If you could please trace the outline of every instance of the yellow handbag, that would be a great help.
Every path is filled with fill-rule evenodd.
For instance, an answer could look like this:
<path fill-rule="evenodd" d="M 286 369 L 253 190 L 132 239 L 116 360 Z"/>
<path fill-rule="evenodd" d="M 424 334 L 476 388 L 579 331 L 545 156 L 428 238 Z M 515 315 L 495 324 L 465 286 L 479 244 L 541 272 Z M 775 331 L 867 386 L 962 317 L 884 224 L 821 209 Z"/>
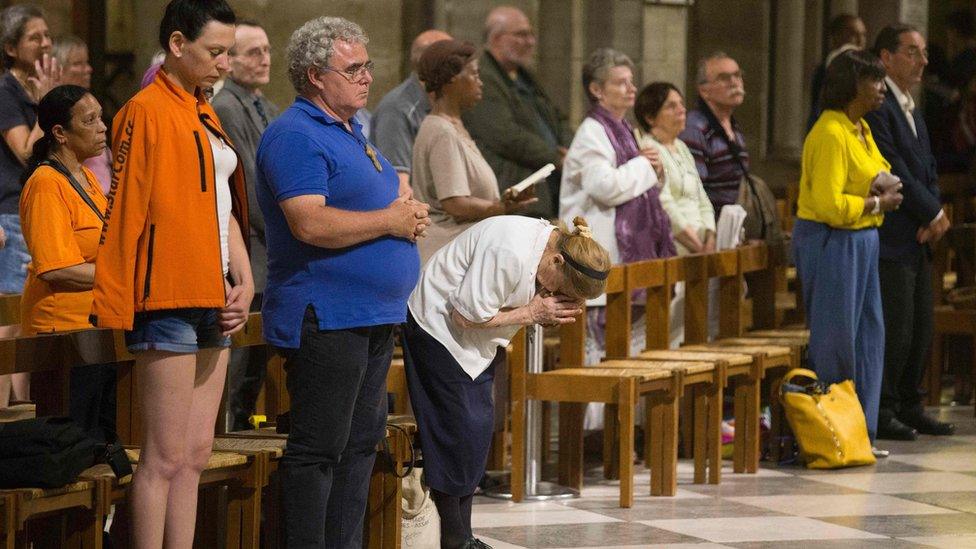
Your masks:
<path fill-rule="evenodd" d="M 848 380 L 825 387 L 812 370 L 797 368 L 787 372 L 780 388 L 780 396 L 789 424 L 792 429 L 807 467 L 813 469 L 829 469 L 874 464 L 876 460 L 873 454 L 863 411 L 855 391 L 854 381 Z M 806 378 L 806 382 L 797 382 L 802 378 Z"/>

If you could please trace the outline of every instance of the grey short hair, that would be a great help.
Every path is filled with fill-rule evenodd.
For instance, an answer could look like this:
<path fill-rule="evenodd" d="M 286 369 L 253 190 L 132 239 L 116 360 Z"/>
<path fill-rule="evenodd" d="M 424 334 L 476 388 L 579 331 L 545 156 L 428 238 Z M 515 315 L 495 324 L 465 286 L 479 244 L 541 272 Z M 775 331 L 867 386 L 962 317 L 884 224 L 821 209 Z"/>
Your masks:
<path fill-rule="evenodd" d="M 696 81 L 699 85 L 704 84 L 708 82 L 707 71 L 707 66 L 711 61 L 725 59 L 730 59 L 731 57 L 723 51 L 715 51 L 710 54 L 699 59 L 697 66 Z"/>
<path fill-rule="evenodd" d="M 635 67 L 631 59 L 624 53 L 611 48 L 599 48 L 590 55 L 582 70 L 582 79 L 584 90 L 591 103 L 595 103 L 598 99 L 592 95 L 589 89 L 590 83 L 596 83 L 601 86 L 604 84 L 609 76 L 609 72 L 613 67 L 624 66 L 628 67 L 633 71 Z"/>
<path fill-rule="evenodd" d="M 366 45 L 369 41 L 362 28 L 357 24 L 340 17 L 327 17 L 323 16 L 306 22 L 291 35 L 287 48 L 286 55 L 289 77 L 296 91 L 300 94 L 305 93 L 309 85 L 308 69 L 313 67 L 322 68 L 329 66 L 334 50 L 334 42 L 338 40 Z"/>
<path fill-rule="evenodd" d="M 44 15 L 40 8 L 30 4 L 18 4 L 6 8 L 0 11 L 0 51 L 2 55 L 3 67 L 8 69 L 14 65 L 15 59 L 6 53 L 6 46 L 18 43 L 23 36 L 27 24 L 31 19 L 38 18 L 44 19 Z"/>
<path fill-rule="evenodd" d="M 52 55 L 63 68 L 71 51 L 77 48 L 87 48 L 87 44 L 81 39 L 74 35 L 69 34 L 60 37 L 53 41 Z"/>

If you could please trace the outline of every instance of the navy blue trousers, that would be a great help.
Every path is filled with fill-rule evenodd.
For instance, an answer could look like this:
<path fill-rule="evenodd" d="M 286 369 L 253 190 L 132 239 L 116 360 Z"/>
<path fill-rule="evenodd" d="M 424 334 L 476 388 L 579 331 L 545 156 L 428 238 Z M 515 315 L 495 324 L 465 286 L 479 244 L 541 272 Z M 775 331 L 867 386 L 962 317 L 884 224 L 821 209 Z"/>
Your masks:
<path fill-rule="evenodd" d="M 484 474 L 494 424 L 492 395 L 495 361 L 475 379 L 471 379 L 445 347 L 416 323 L 409 313 L 404 329 L 405 367 L 409 391 L 423 453 L 425 477 L 428 485 L 433 489 L 451 496 L 462 497 L 473 494 Z"/>
<path fill-rule="evenodd" d="M 878 274 L 879 242 L 877 229 L 847 230 L 835 229 L 821 223 L 798 219 L 794 227 L 792 244 L 797 272 L 801 282 L 810 334 L 808 357 L 812 368 L 823 382 L 830 384 L 852 378 L 865 416 L 869 436 L 873 442 L 876 436 L 884 360 L 885 335 Z"/>

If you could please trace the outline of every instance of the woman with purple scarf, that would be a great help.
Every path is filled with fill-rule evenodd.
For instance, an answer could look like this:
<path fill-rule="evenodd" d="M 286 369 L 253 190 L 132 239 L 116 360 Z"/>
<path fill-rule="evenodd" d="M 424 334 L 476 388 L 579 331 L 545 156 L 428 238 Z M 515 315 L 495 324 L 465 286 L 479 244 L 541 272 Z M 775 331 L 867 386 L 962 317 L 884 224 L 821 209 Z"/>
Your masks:
<path fill-rule="evenodd" d="M 589 222 L 595 240 L 607 249 L 614 264 L 674 256 L 676 252 L 670 229 L 670 221 L 659 200 L 664 172 L 657 148 L 639 149 L 631 126 L 625 119 L 626 112 L 634 106 L 637 89 L 633 82 L 633 63 L 624 53 L 608 48 L 601 48 L 592 53 L 583 68 L 583 85 L 592 107 L 577 131 L 564 161 L 560 195 L 560 218 L 568 222 L 576 216 L 584 216 Z M 605 296 L 587 302 L 588 312 L 587 363 L 597 363 L 603 354 Z M 635 311 L 632 350 L 643 350 L 645 339 L 643 310 Z M 592 406 L 587 418 L 587 428 L 598 428 L 600 423 L 594 416 L 596 407 Z"/>

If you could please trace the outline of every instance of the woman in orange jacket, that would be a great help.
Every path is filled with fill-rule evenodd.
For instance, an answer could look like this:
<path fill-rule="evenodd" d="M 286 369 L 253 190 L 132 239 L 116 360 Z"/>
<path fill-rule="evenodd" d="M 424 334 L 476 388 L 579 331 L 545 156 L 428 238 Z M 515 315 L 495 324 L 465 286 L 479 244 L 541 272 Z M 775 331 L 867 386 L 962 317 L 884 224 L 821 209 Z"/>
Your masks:
<path fill-rule="evenodd" d="M 128 102 L 113 120 L 113 172 L 105 226 L 96 263 L 92 320 L 97 326 L 126 330 L 126 344 L 135 355 L 143 417 L 142 452 L 129 497 L 135 547 L 181 547 L 192 546 L 199 478 L 209 458 L 229 353 L 230 335 L 244 326 L 254 290 L 243 234 L 248 234 L 246 197 L 242 169 L 235 152 L 203 94 L 229 68 L 228 51 L 235 41 L 235 14 L 224 0 L 171 0 L 160 25 L 160 42 L 167 54 L 162 68 L 153 82 Z"/>

